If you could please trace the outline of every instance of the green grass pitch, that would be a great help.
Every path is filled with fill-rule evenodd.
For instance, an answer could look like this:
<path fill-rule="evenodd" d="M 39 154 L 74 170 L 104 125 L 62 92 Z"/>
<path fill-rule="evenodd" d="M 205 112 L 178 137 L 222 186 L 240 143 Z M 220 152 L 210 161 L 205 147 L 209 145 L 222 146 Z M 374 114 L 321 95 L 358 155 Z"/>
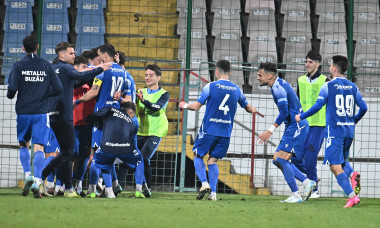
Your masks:
<path fill-rule="evenodd" d="M 380 199 L 362 198 L 360 204 L 353 208 L 342 208 L 345 204 L 344 198 L 328 198 L 312 199 L 300 204 L 290 204 L 278 203 L 286 196 L 261 196 L 229 194 L 218 194 L 218 201 L 196 200 L 196 193 L 153 192 L 152 199 L 138 199 L 132 198 L 133 192 L 123 192 L 115 199 L 98 198 L 92 199 L 69 199 L 61 197 L 34 199 L 31 193 L 26 198 L 20 195 L 21 189 L 11 188 L 13 189 L 0 189 L 0 227 L 48 227 L 52 228 L 61 227 L 149 227 L 153 228 L 160 227 L 193 227 L 197 228 L 218 227 L 227 227 L 231 228 L 240 227 L 274 227 L 279 228 L 310 227 L 330 227 L 334 228 L 345 227 L 380 227 Z"/>

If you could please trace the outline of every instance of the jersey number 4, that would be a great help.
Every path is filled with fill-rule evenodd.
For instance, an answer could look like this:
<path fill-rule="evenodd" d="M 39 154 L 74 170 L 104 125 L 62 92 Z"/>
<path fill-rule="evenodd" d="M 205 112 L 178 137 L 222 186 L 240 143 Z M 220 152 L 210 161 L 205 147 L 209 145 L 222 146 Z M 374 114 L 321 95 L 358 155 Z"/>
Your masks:
<path fill-rule="evenodd" d="M 230 110 L 228 105 L 226 105 L 226 103 L 230 96 L 229 94 L 226 94 L 223 100 L 220 104 L 218 108 L 219 110 L 224 111 L 224 115 L 227 115 L 227 112 Z"/>
<path fill-rule="evenodd" d="M 122 77 L 118 77 L 112 76 L 112 87 L 111 91 L 110 96 L 113 97 L 116 91 L 121 91 L 121 88 L 123 84 L 124 80 Z"/>
<path fill-rule="evenodd" d="M 354 112 L 354 99 L 353 95 L 348 95 L 345 97 L 341 94 L 337 94 L 336 97 L 335 101 L 337 110 L 336 111 L 337 115 L 340 116 L 346 116 L 352 117 Z"/>

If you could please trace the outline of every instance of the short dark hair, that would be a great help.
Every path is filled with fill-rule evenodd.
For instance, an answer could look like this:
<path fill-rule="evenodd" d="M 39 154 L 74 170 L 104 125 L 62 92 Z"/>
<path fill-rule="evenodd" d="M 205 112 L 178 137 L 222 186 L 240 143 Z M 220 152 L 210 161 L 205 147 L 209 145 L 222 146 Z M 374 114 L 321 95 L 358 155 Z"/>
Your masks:
<path fill-rule="evenodd" d="M 31 35 L 29 35 L 25 37 L 22 42 L 23 44 L 24 50 L 25 48 L 26 53 L 33 53 L 37 50 L 38 46 L 38 42 L 36 37 Z"/>
<path fill-rule="evenodd" d="M 86 64 L 87 66 L 88 62 L 88 59 L 80 55 L 81 56 L 76 56 L 74 60 L 74 65 Z"/>
<path fill-rule="evenodd" d="M 80 55 L 87 59 L 91 60 L 96 58 L 98 55 L 97 50 L 99 49 L 97 48 L 92 48 L 91 50 L 85 51 Z"/>
<path fill-rule="evenodd" d="M 70 48 L 74 48 L 74 45 L 68 42 L 61 42 L 57 44 L 55 48 L 55 51 L 57 55 L 60 51 L 68 50 L 66 49 Z"/>
<path fill-rule="evenodd" d="M 335 66 L 336 66 L 340 74 L 342 74 L 342 75 L 347 71 L 349 64 L 347 57 L 339 55 L 336 55 L 332 57 L 333 62 L 331 63 Z"/>
<path fill-rule="evenodd" d="M 118 54 L 119 54 L 119 63 L 117 64 L 122 65 L 124 65 L 126 60 L 126 56 L 125 56 L 124 52 L 120 51 L 115 52 Z"/>
<path fill-rule="evenodd" d="M 126 101 L 128 102 L 121 103 L 120 107 L 126 110 L 132 110 L 135 114 L 136 112 L 136 108 L 135 104 L 130 101 Z"/>
<path fill-rule="evenodd" d="M 230 62 L 227 60 L 219 60 L 216 65 L 216 66 L 221 73 L 226 73 L 230 72 Z"/>
<path fill-rule="evenodd" d="M 260 62 L 259 69 L 262 69 L 267 73 L 271 72 L 272 73 L 276 75 L 277 73 L 277 65 L 273 63 L 267 62 L 262 62 L 261 64 Z"/>
<path fill-rule="evenodd" d="M 162 72 L 160 67 L 158 65 L 154 64 L 149 64 L 151 65 L 147 65 L 145 69 L 145 71 L 149 69 L 150 70 L 154 71 L 155 72 L 157 76 L 161 76 Z"/>
<path fill-rule="evenodd" d="M 116 51 L 113 45 L 109 44 L 106 44 L 99 46 L 98 49 L 101 53 L 107 53 L 110 57 L 114 58 L 115 54 L 116 56 Z"/>
<path fill-rule="evenodd" d="M 310 60 L 318 61 L 320 64 L 322 61 L 322 56 L 318 53 L 314 51 L 311 50 L 307 53 L 306 58 L 312 59 Z"/>

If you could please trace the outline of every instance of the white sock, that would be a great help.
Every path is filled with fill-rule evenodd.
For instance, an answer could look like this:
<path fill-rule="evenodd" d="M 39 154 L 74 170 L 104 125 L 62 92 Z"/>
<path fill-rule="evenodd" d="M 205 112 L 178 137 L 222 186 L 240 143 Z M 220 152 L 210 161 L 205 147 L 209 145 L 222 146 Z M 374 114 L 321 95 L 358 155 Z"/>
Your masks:
<path fill-rule="evenodd" d="M 79 180 L 77 182 L 77 187 L 76 188 L 78 193 L 82 192 L 82 182 L 83 181 Z"/>
<path fill-rule="evenodd" d="M 356 196 L 355 192 L 353 192 L 348 195 L 348 196 L 350 199 L 355 197 Z"/>
<path fill-rule="evenodd" d="M 302 182 L 304 186 L 306 186 L 310 183 L 310 179 L 307 178 Z"/>
<path fill-rule="evenodd" d="M 202 182 L 202 187 L 204 187 L 208 185 L 208 184 L 207 180 L 206 182 Z"/>
<path fill-rule="evenodd" d="M 119 185 L 118 180 L 116 180 L 112 182 L 112 187 L 115 188 Z"/>
<path fill-rule="evenodd" d="M 210 193 L 210 197 L 211 197 L 215 196 L 216 198 L 216 192 L 212 192 Z"/>
<path fill-rule="evenodd" d="M 140 184 L 136 184 L 136 191 L 137 191 L 141 193 L 142 191 L 142 185 Z"/>
<path fill-rule="evenodd" d="M 25 179 L 31 175 L 31 172 L 26 172 L 24 173 L 25 175 Z"/>
<path fill-rule="evenodd" d="M 113 192 L 113 191 L 112 187 L 106 187 L 105 190 L 105 195 L 108 196 L 115 194 Z"/>
<path fill-rule="evenodd" d="M 54 182 L 47 182 L 46 185 L 47 188 L 54 188 Z"/>
<path fill-rule="evenodd" d="M 55 190 L 53 191 L 58 192 L 62 186 L 58 185 L 56 185 L 55 188 Z"/>
<path fill-rule="evenodd" d="M 88 190 L 88 194 L 93 193 L 94 193 L 96 188 L 96 184 L 90 184 Z"/>
<path fill-rule="evenodd" d="M 298 190 L 297 192 L 293 192 L 292 195 L 293 196 L 296 198 L 300 198 L 301 196 Z"/>
<path fill-rule="evenodd" d="M 71 189 L 66 189 L 66 192 L 69 193 L 73 193 L 73 191 L 74 193 L 73 188 L 69 188 Z"/>
<path fill-rule="evenodd" d="M 42 184 L 42 179 L 41 178 L 37 178 L 36 176 L 35 181 L 38 186 Z"/>

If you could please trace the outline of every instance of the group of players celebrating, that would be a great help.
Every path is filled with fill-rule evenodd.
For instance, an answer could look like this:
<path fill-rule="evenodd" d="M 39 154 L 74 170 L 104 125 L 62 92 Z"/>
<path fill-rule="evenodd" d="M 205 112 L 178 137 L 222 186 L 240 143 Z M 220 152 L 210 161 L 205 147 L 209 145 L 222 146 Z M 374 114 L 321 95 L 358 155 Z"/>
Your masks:
<path fill-rule="evenodd" d="M 20 158 L 25 174 L 25 184 L 21 193 L 26 197 L 31 189 L 35 198 L 56 195 L 63 190 L 63 196 L 71 198 L 86 196 L 92 198 L 96 197 L 96 186 L 101 175 L 105 184 L 102 194 L 108 198 L 113 198 L 123 190 L 119 184 L 114 163 L 116 159 L 121 163 L 122 177 L 125 181 L 126 170 L 135 171 L 136 187 L 135 197 L 140 198 L 150 197 L 152 176 L 150 160 L 168 129 L 168 122 L 165 113 L 170 94 L 160 87 L 161 69 L 156 65 L 148 65 L 145 71 L 146 88 L 136 91 L 133 77 L 124 69 L 125 55 L 121 52 L 117 52 L 111 44 L 105 44 L 84 52 L 79 56 L 75 56 L 74 46 L 67 42 L 62 42 L 56 45 L 57 58 L 51 64 L 35 55 L 39 46 L 35 37 L 29 35 L 23 39 L 23 47 L 27 56 L 15 63 L 9 76 L 7 97 L 11 99 L 17 94 L 16 110 L 17 118 L 17 135 L 20 146 Z M 89 172 L 89 185 L 87 195 L 83 193 L 82 182 L 89 163 L 91 164 Z M 29 141 L 33 142 L 34 156 L 34 176 L 31 176 Z M 75 157 L 76 162 L 74 172 L 72 163 Z M 73 179 L 77 180 L 74 188 Z M 46 186 L 42 185 L 47 178 Z M 91 154 L 94 158 L 89 162 Z"/>
<path fill-rule="evenodd" d="M 64 183 L 64 196 L 71 197 L 87 196 L 82 191 L 82 182 L 91 155 L 89 147 L 94 155 L 90 167 L 87 197 L 95 197 L 98 180 L 101 175 L 105 184 L 104 195 L 110 199 L 122 191 L 114 165 L 116 158 L 121 162 L 120 171 L 129 169 L 135 171 L 136 190 L 135 198 L 151 197 L 151 176 L 150 160 L 168 129 L 168 122 L 165 114 L 166 106 L 169 100 L 169 93 L 159 86 L 162 70 L 156 65 L 147 65 L 145 74 L 146 88 L 136 91 L 133 78 L 124 68 L 125 57 L 110 44 L 102 45 L 75 57 L 74 47 L 65 41 L 56 45 L 57 59 L 51 64 L 37 56 L 38 43 L 34 37 L 28 35 L 23 41 L 23 48 L 27 53 L 24 59 L 14 64 L 9 80 L 8 98 L 12 99 L 18 91 L 18 98 L 16 103 L 17 123 L 17 134 L 20 145 L 20 158 L 25 174 L 25 185 L 21 193 L 27 196 L 31 188 L 34 198 L 40 198 L 42 193 L 46 195 L 57 194 Z M 278 147 L 273 155 L 273 164 L 281 170 L 288 185 L 292 192 L 291 196 L 280 202 L 289 203 L 300 203 L 312 198 L 319 198 L 317 172 L 316 167 L 318 154 L 324 138 L 326 142 L 324 163 L 329 165 L 339 184 L 349 198 L 344 207 L 352 207 L 360 202 L 358 195 L 360 191 L 360 173 L 354 172 L 347 159 L 354 135 L 355 125 L 366 113 L 367 107 L 356 85 L 343 77 L 348 67 L 348 59 L 343 56 L 333 56 L 330 67 L 331 81 L 318 71 L 322 58 L 318 53 L 310 51 L 306 56 L 306 65 L 307 74 L 299 78 L 296 93 L 289 83 L 278 77 L 276 63 L 260 63 L 257 78 L 260 86 L 269 86 L 275 103 L 279 111 L 279 115 L 269 129 L 258 136 L 259 143 L 267 143 L 275 129 L 284 122 L 285 130 Z M 257 109 L 249 104 L 240 88 L 229 80 L 230 72 L 230 63 L 226 60 L 219 60 L 216 65 L 215 73 L 217 80 L 206 85 L 196 102 L 189 104 L 181 101 L 178 108 L 196 111 L 207 103 L 205 114 L 193 148 L 195 170 L 202 185 L 196 198 L 200 201 L 209 192 L 207 199 L 213 201 L 217 200 L 216 191 L 219 172 L 217 161 L 226 156 L 228 149 L 238 102 L 248 113 L 257 114 Z M 30 139 L 34 146 L 34 177 L 31 176 L 28 143 Z M 299 191 L 296 179 L 302 182 L 305 190 L 302 197 Z M 211 155 L 208 160 L 208 179 L 203 158 L 207 154 Z M 72 170 L 73 150 L 77 156 L 74 175 Z M 119 178 L 125 180 L 126 172 L 119 172 Z M 72 178 L 76 179 L 76 185 L 74 190 Z M 45 161 L 44 151 L 50 154 Z M 42 184 L 47 177 L 47 183 L 44 188 Z M 356 114 L 356 104 L 360 109 Z M 310 91 L 317 91 L 314 96 Z M 54 174 L 56 181 L 54 190 Z"/>

